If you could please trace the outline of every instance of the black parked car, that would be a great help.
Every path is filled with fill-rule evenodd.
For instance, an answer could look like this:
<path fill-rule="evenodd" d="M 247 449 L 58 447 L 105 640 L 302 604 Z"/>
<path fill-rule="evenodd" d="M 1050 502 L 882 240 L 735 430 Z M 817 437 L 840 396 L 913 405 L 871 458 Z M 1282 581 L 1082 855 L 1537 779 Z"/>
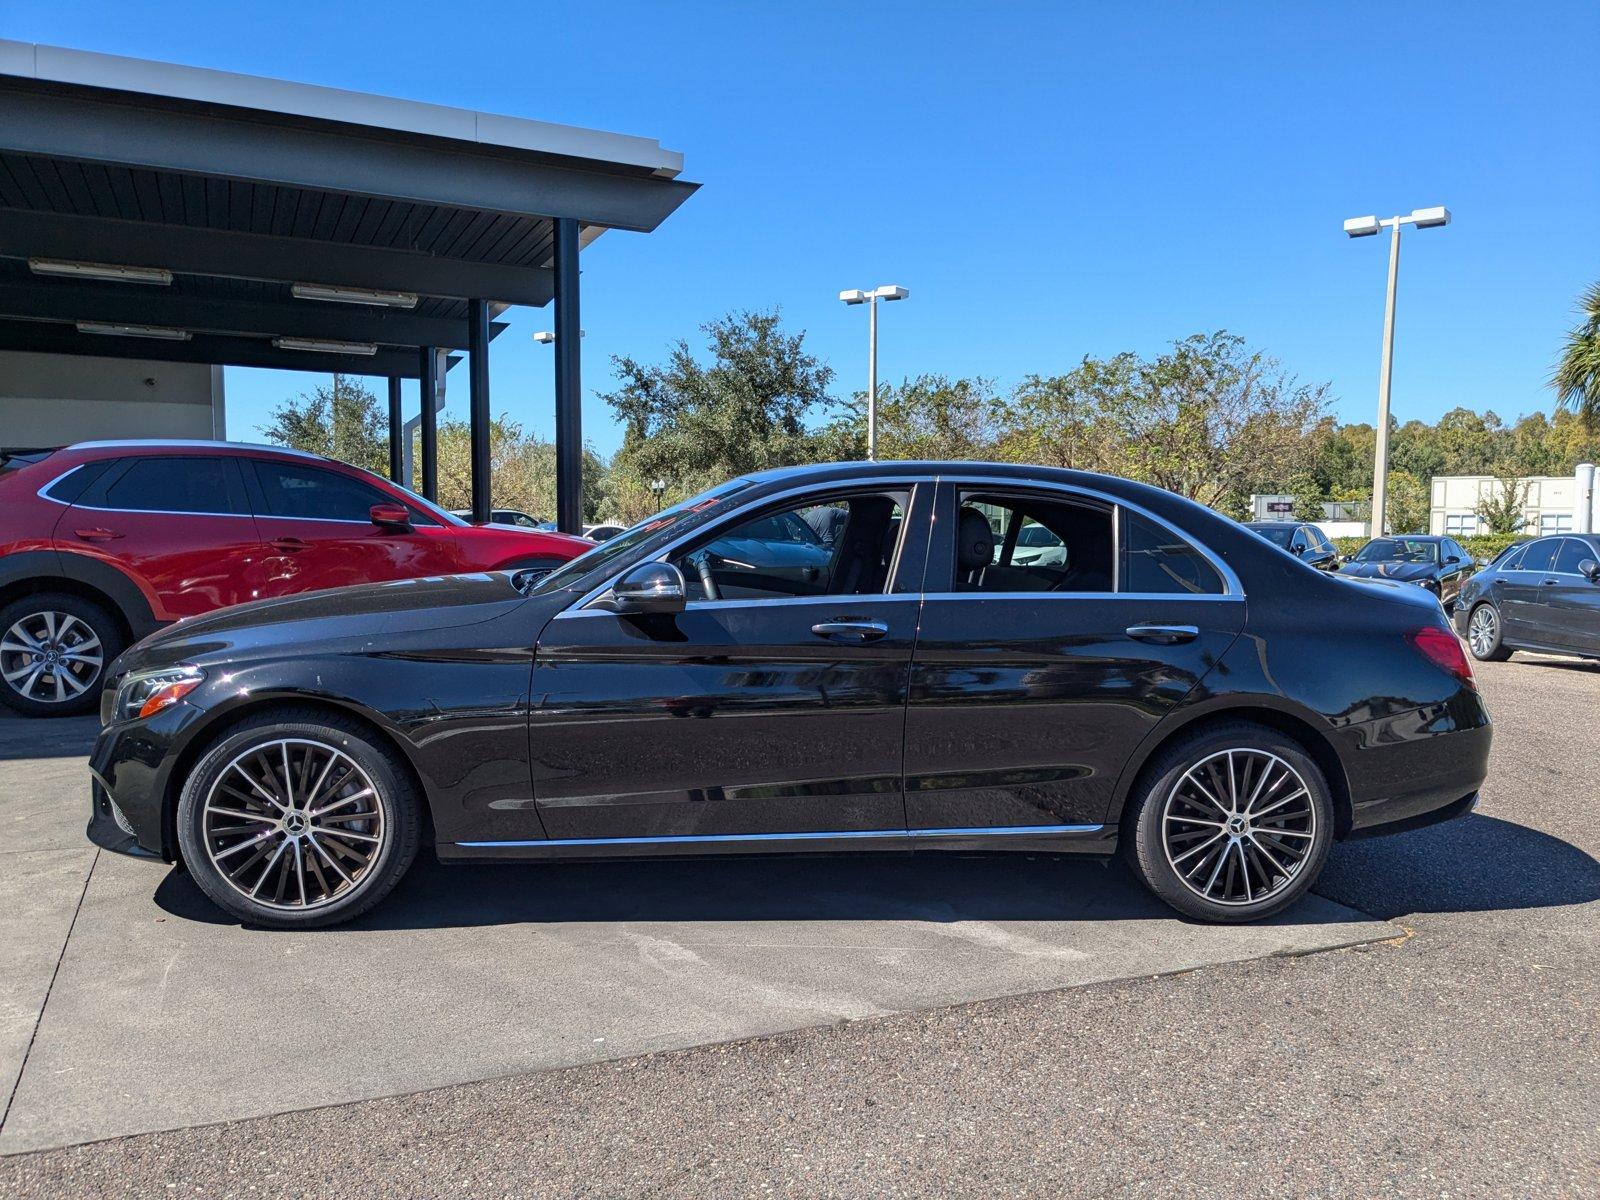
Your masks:
<path fill-rule="evenodd" d="M 1325 571 L 1338 570 L 1339 556 L 1335 547 L 1316 525 L 1298 522 L 1258 521 L 1245 523 L 1245 527 L 1254 531 L 1267 540 L 1310 565 Z"/>
<path fill-rule="evenodd" d="M 1366 543 L 1340 570 L 1343 575 L 1419 585 L 1436 597 L 1448 612 L 1456 602 L 1463 584 L 1475 569 L 1475 561 L 1453 538 L 1429 535 L 1398 535 L 1375 538 Z"/>
<path fill-rule="evenodd" d="M 1549 536 L 1510 548 L 1466 583 L 1454 620 L 1476 659 L 1503 662 L 1515 648 L 1600 658 L 1600 535 L 1569 535 Z"/>
<path fill-rule="evenodd" d="M 113 664 L 93 759 L 92 839 L 106 847 L 183 861 L 206 894 L 241 920 L 282 928 L 333 923 L 371 908 L 398 882 L 424 837 L 450 862 L 701 854 L 924 850 L 1122 853 L 1146 885 L 1184 914 L 1220 922 L 1278 912 L 1310 887 L 1335 839 L 1438 821 L 1470 810 L 1485 774 L 1491 731 L 1464 650 L 1428 594 L 1328 578 L 1207 508 L 1141 484 L 1078 472 L 981 464 L 866 463 L 778 470 L 732 481 L 656 516 L 548 574 L 503 572 L 355 587 L 250 604 L 184 621 L 144 641 Z M 815 574 L 762 560 L 773 518 L 829 516 L 832 558 Z M 1054 540 L 1063 552 L 1040 557 L 1034 542 Z"/>

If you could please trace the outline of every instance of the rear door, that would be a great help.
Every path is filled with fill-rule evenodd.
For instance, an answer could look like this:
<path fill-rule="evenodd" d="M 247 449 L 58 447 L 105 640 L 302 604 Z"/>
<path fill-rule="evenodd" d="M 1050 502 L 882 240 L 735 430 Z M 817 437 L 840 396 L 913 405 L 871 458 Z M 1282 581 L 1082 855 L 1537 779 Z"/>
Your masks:
<path fill-rule="evenodd" d="M 1105 820 L 1118 774 L 1140 741 L 1192 688 L 1234 640 L 1243 624 L 1245 605 L 1230 571 L 1164 523 L 1139 511 L 1066 489 L 1039 490 L 946 482 L 941 487 L 907 713 L 905 768 L 909 827 L 982 833 L 1077 825 L 1098 826 Z M 1017 552 L 1031 524 L 1045 525 L 1063 549 L 1046 564 L 1024 563 Z"/>
<path fill-rule="evenodd" d="M 1515 570 L 1503 572 L 1501 584 L 1503 635 L 1508 640 L 1547 644 L 1549 639 L 1548 588 L 1553 585 L 1552 572 L 1559 539 L 1546 538 L 1534 541 L 1525 548 Z"/>
<path fill-rule="evenodd" d="M 461 547 L 450 531 L 432 517 L 409 505 L 413 527 L 406 529 L 378 526 L 369 518 L 372 506 L 401 504 L 396 497 L 350 474 L 307 463 L 265 458 L 242 459 L 264 548 L 258 588 L 263 597 L 363 583 L 455 573 L 463 569 Z"/>
<path fill-rule="evenodd" d="M 110 467 L 79 496 L 56 527 L 55 538 L 60 550 L 106 561 L 141 584 L 153 600 L 154 616 L 161 621 L 196 615 L 254 598 L 250 582 L 258 573 L 262 551 L 258 532 L 245 497 L 244 483 L 234 458 L 222 455 L 153 455 L 123 458 Z"/>

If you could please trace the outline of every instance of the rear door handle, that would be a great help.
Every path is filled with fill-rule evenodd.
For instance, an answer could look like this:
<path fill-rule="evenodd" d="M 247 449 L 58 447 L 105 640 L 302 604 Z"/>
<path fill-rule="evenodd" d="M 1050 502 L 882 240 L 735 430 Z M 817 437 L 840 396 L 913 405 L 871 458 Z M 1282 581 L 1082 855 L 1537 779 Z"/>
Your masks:
<path fill-rule="evenodd" d="M 1171 625 L 1135 625 L 1127 628 L 1125 632 L 1128 637 L 1148 643 L 1166 645 L 1185 643 L 1196 639 L 1199 635 L 1199 629 L 1193 626 Z"/>
<path fill-rule="evenodd" d="M 889 627 L 884 622 L 873 620 L 834 620 L 814 624 L 811 631 L 814 635 L 831 640 L 860 642 L 864 643 L 877 640 L 887 635 Z"/>
<path fill-rule="evenodd" d="M 274 539 L 269 543 L 273 549 L 284 552 L 295 552 L 306 548 L 306 542 L 296 537 L 284 537 Z"/>
<path fill-rule="evenodd" d="M 1547 578 L 1541 581 L 1541 586 L 1558 586 L 1559 580 L 1552 578 Z"/>
<path fill-rule="evenodd" d="M 125 536 L 119 532 L 97 526 L 96 528 L 80 529 L 75 531 L 77 537 L 84 540 L 94 542 L 102 542 L 120 539 Z"/>

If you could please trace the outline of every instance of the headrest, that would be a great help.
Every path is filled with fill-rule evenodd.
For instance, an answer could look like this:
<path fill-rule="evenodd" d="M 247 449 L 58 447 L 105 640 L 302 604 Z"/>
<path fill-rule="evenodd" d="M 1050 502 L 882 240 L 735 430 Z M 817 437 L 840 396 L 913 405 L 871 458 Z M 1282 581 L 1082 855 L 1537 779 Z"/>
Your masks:
<path fill-rule="evenodd" d="M 993 563 L 994 537 L 988 521 L 982 512 L 973 508 L 963 508 L 959 511 L 957 534 L 957 569 L 961 574 L 987 567 Z"/>

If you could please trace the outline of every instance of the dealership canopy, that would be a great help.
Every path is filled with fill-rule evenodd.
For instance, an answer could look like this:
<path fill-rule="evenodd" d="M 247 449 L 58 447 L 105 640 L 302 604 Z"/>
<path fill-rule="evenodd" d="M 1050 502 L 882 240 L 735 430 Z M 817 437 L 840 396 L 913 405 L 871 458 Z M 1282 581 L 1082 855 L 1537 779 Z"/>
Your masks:
<path fill-rule="evenodd" d="M 341 372 L 390 377 L 393 462 L 398 465 L 399 378 L 420 378 L 424 397 L 436 397 L 443 354 L 468 349 L 476 514 L 488 514 L 488 344 L 504 306 L 554 304 L 556 411 L 561 526 L 574 529 L 580 517 L 579 250 L 606 229 L 651 232 L 697 188 L 679 178 L 683 158 L 653 140 L 243 75 L 0 40 L 0 349 Z M 435 404 L 423 401 L 423 491 L 435 491 Z"/>

